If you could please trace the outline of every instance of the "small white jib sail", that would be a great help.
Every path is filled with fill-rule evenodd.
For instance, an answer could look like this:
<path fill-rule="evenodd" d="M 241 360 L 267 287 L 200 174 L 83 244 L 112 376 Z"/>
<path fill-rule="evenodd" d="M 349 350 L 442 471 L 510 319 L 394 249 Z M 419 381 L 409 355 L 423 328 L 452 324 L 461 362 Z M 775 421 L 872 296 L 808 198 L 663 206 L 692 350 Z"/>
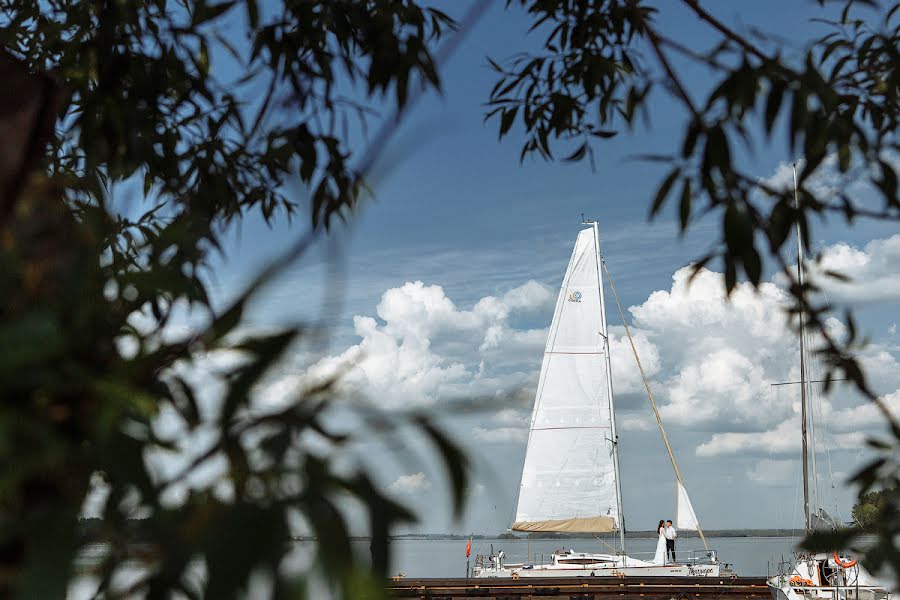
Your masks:
<path fill-rule="evenodd" d="M 596 532 L 623 531 L 623 526 L 606 325 L 596 227 L 581 230 L 579 234 L 562 284 L 545 348 L 531 422 L 513 529 L 519 531 Z"/>
<path fill-rule="evenodd" d="M 695 530 L 700 531 L 699 521 L 695 513 L 686 489 L 682 481 L 677 479 L 676 483 L 677 487 L 676 510 L 676 527 L 681 530 Z"/>

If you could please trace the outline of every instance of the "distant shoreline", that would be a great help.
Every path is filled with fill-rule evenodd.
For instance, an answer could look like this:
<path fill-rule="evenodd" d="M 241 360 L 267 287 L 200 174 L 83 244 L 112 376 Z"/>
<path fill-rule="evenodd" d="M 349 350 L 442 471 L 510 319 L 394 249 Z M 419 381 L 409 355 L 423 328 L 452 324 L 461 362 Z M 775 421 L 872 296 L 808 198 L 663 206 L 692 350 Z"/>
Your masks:
<path fill-rule="evenodd" d="M 451 540 L 505 540 L 521 539 L 542 540 L 565 539 L 593 539 L 597 536 L 590 534 L 568 534 L 540 533 L 522 534 L 507 532 L 491 535 L 476 534 L 471 536 L 462 534 L 436 533 L 414 534 L 402 534 L 390 536 L 391 540 L 397 541 L 412 540 L 432 541 Z M 708 538 L 755 538 L 774 537 L 785 538 L 802 537 L 806 534 L 803 529 L 776 529 L 741 529 L 719 530 L 704 530 L 704 535 Z M 651 539 L 656 537 L 656 531 L 627 531 L 625 537 L 631 539 Z M 698 532 L 685 530 L 678 533 L 681 538 L 699 538 Z M 290 539 L 296 541 L 314 541 L 316 536 L 295 536 Z M 367 541 L 372 538 L 365 536 L 353 536 L 349 539 L 356 541 Z"/>

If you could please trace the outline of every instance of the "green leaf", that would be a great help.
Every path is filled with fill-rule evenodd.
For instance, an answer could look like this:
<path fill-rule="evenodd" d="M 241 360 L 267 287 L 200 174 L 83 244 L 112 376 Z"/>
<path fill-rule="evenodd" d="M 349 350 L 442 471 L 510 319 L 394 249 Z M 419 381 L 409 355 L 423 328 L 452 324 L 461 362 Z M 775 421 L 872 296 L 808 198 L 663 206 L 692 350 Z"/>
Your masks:
<path fill-rule="evenodd" d="M 248 22 L 252 29 L 256 29 L 258 25 L 259 21 L 259 9 L 257 0 L 245 0 Z"/>
<path fill-rule="evenodd" d="M 228 11 L 236 4 L 236 0 L 232 0 L 216 5 L 210 5 L 203 3 L 198 3 L 197 8 L 192 19 L 192 23 L 195 27 L 219 17 Z"/>
<path fill-rule="evenodd" d="M 9 373 L 30 365 L 54 360 L 65 348 L 65 336 L 55 315 L 47 313 L 30 313 L 15 319 L 8 319 L 0 323 L 0 346 L 4 349 L 0 357 L 0 372 Z"/>
<path fill-rule="evenodd" d="M 153 184 L 153 176 L 151 172 L 147 170 L 144 175 L 143 184 L 143 192 L 145 197 L 147 197 L 152 188 Z"/>
<path fill-rule="evenodd" d="M 200 46 L 198 62 L 197 61 L 198 67 L 204 77 L 209 75 L 209 66 L 210 68 L 208 48 L 205 39 L 201 38 L 200 41 Z"/>
<path fill-rule="evenodd" d="M 688 127 L 682 146 L 682 158 L 689 158 L 693 153 L 698 137 L 703 129 L 702 122 L 698 119 L 693 119 Z"/>
<path fill-rule="evenodd" d="M 767 232 L 769 240 L 770 246 L 773 250 L 778 251 L 790 235 L 794 210 L 783 201 L 779 201 L 774 207 L 769 217 Z"/>
<path fill-rule="evenodd" d="M 758 286 L 760 281 L 762 265 L 759 254 L 753 245 L 749 245 L 745 249 L 742 255 L 742 259 L 744 270 L 747 275 L 748 279 L 754 286 Z"/>
<path fill-rule="evenodd" d="M 724 265 L 724 274 L 726 291 L 729 295 L 736 285 L 737 281 L 737 272 L 734 257 L 727 255 L 723 257 Z"/>
<path fill-rule="evenodd" d="M 771 135 L 774 124 L 781 107 L 786 87 L 786 83 L 780 79 L 774 80 L 767 99 L 765 111 L 765 125 L 767 134 Z"/>
<path fill-rule="evenodd" d="M 651 220 L 657 214 L 662 207 L 675 181 L 681 173 L 680 167 L 675 167 L 666 177 L 658 189 L 651 206 L 650 215 Z"/>
<path fill-rule="evenodd" d="M 685 232 L 688 226 L 692 209 L 692 202 L 693 196 L 691 184 L 691 179 L 685 178 L 682 188 L 679 205 L 679 224 L 681 232 Z"/>
<path fill-rule="evenodd" d="M 512 125 L 516 116 L 518 109 L 517 105 L 513 107 L 502 111 L 501 122 L 499 133 L 499 138 L 502 139 L 504 135 L 508 132 Z"/>
<path fill-rule="evenodd" d="M 574 162 L 579 161 L 585 157 L 588 147 L 587 143 L 584 143 L 579 147 L 571 154 L 563 159 L 563 161 L 568 162 Z"/>
<path fill-rule="evenodd" d="M 453 503 L 454 518 L 461 518 L 464 507 L 468 465 L 468 460 L 457 444 L 452 441 L 426 417 L 420 416 L 413 419 L 427 435 L 439 452 L 450 480 Z"/>

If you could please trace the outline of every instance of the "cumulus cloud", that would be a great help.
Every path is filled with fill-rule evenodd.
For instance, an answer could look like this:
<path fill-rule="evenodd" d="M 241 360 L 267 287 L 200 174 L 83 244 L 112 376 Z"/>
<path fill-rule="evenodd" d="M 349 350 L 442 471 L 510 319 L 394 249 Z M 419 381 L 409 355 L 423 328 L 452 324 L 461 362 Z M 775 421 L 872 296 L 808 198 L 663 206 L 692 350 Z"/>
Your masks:
<path fill-rule="evenodd" d="M 803 185 L 818 198 L 822 200 L 833 200 L 838 192 L 843 191 L 852 197 L 857 205 L 867 207 L 878 207 L 882 201 L 879 192 L 870 182 L 870 178 L 878 178 L 882 175 L 880 167 L 874 164 L 865 165 L 858 163 L 851 165 L 851 169 L 845 173 L 840 172 L 837 153 L 831 153 L 821 162 Z M 787 162 L 781 162 L 770 177 L 761 178 L 762 182 L 779 191 L 793 191 L 793 176 L 791 164 Z M 881 158 L 896 172 L 900 169 L 900 156 L 892 152 L 882 154 Z M 806 163 L 802 159 L 796 162 L 798 174 L 802 172 Z"/>
<path fill-rule="evenodd" d="M 751 469 L 747 472 L 747 476 L 750 482 L 756 485 L 769 486 L 775 487 L 796 481 L 800 475 L 800 469 L 797 460 L 776 460 L 764 459 L 755 463 Z"/>
<path fill-rule="evenodd" d="M 702 457 L 706 457 L 731 454 L 744 454 L 767 455 L 776 454 L 799 453 L 801 444 L 800 437 L 797 433 L 800 429 L 800 419 L 792 419 L 781 423 L 771 430 L 765 431 L 716 433 L 706 442 L 697 447 L 696 454 Z"/>
<path fill-rule="evenodd" d="M 476 427 L 473 430 L 473 435 L 476 440 L 488 443 L 519 442 L 527 440 L 528 431 L 527 427 L 499 427 L 491 429 Z"/>
<path fill-rule="evenodd" d="M 845 243 L 840 243 L 830 246 L 822 252 L 820 261 L 810 263 L 810 272 L 832 301 L 857 303 L 890 302 L 900 300 L 900 278 L 897 273 L 897 266 L 900 262 L 900 233 L 885 239 L 873 240 L 860 249 Z M 824 271 L 836 271 L 848 277 L 849 281 L 843 281 L 825 276 Z"/>
<path fill-rule="evenodd" d="M 788 416 L 791 408 L 777 402 L 769 390 L 771 383 L 790 380 L 794 361 L 787 358 L 796 353 L 783 310 L 787 302 L 787 293 L 772 283 L 763 283 L 757 291 L 745 282 L 737 285 L 730 298 L 726 298 L 721 274 L 704 269 L 689 283 L 693 267 L 684 267 L 673 275 L 671 289 L 653 292 L 643 304 L 630 308 L 636 330 L 653 345 L 657 356 L 665 357 L 665 365 L 657 368 L 654 385 L 662 416 L 667 423 L 698 427 L 708 424 L 774 423 Z"/>
<path fill-rule="evenodd" d="M 620 415 L 617 410 L 616 421 L 617 430 L 626 431 L 648 431 L 654 429 L 656 425 L 655 421 L 649 413 L 642 413 L 627 412 Z"/>
<path fill-rule="evenodd" d="M 403 494 L 415 494 L 430 489 L 431 483 L 425 474 L 421 471 L 413 474 L 402 475 L 389 485 L 388 489 L 393 492 Z"/>
<path fill-rule="evenodd" d="M 798 347 L 784 310 L 791 300 L 786 290 L 774 282 L 764 282 L 757 288 L 740 282 L 726 299 L 722 274 L 703 268 L 689 283 L 693 267 L 685 267 L 673 273 L 670 287 L 652 292 L 643 302 L 630 307 L 632 334 L 663 419 L 669 428 L 693 433 L 698 442 L 695 457 L 748 456 L 771 461 L 758 464 L 747 476 L 761 478 L 787 470 L 785 458 L 799 454 L 799 403 L 795 386 L 772 386 L 799 380 Z M 340 389 L 352 395 L 365 395 L 387 408 L 427 405 L 453 398 L 497 398 L 495 413 L 485 413 L 470 434 L 481 443 L 516 445 L 524 444 L 555 292 L 534 280 L 461 308 L 440 287 L 416 281 L 385 291 L 373 314 L 353 317 L 358 342 L 340 353 L 319 360 L 303 375 L 287 374 L 276 383 L 280 394 L 340 372 Z M 848 298 L 874 302 L 888 300 L 900 285 L 900 273 L 892 273 L 888 265 L 896 261 L 900 235 L 855 249 L 839 244 L 823 249 L 823 263 L 827 268 L 852 267 L 858 274 Z M 652 431 L 657 426 L 646 405 L 643 385 L 623 327 L 610 327 L 611 359 L 618 410 L 617 423 L 621 431 Z M 827 433 L 831 449 L 859 449 L 866 434 L 883 423 L 875 408 L 858 398 L 820 399 L 816 409 L 819 426 Z M 885 402 L 900 412 L 900 365 L 889 347 L 873 343 L 860 355 L 872 388 L 886 391 Z M 844 326 L 836 319 L 828 320 L 829 333 L 841 337 Z M 396 487 L 416 485 L 414 473 L 396 481 Z"/>
<path fill-rule="evenodd" d="M 874 403 L 869 402 L 861 405 L 834 410 L 829 420 L 833 429 L 839 432 L 852 432 L 861 430 L 872 429 L 884 423 L 884 418 L 880 411 Z M 900 413 L 900 389 L 886 395 L 881 398 L 885 406 L 896 416 Z"/>
<path fill-rule="evenodd" d="M 710 440 L 697 447 L 696 455 L 703 457 L 708 457 L 737 454 L 750 456 L 799 454 L 801 450 L 800 421 L 798 419 L 769 431 L 744 433 L 737 432 L 715 433 Z M 858 431 L 828 436 L 830 450 L 858 450 L 865 444 L 866 434 Z"/>
<path fill-rule="evenodd" d="M 552 313 L 553 295 L 545 285 L 530 281 L 499 296 L 484 296 L 470 309 L 462 309 L 447 297 L 442 287 L 417 281 L 385 291 L 375 310 L 377 317 L 358 315 L 353 318 L 354 331 L 361 341 L 339 354 L 321 359 L 304 375 L 287 374 L 280 385 L 288 387 L 325 379 L 343 370 L 338 386 L 348 394 L 365 396 L 388 408 L 435 403 L 438 399 L 474 397 L 501 393 L 506 397 L 535 382 L 546 331 L 543 327 L 531 328 L 515 327 L 511 322 L 528 319 L 529 315 L 542 315 L 540 323 L 546 323 Z"/>

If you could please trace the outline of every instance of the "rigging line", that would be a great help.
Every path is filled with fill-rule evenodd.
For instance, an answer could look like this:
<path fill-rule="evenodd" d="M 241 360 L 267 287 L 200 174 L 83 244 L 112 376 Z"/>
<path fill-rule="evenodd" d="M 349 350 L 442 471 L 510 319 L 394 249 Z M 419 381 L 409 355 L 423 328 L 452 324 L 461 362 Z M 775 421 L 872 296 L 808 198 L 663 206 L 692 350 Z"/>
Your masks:
<path fill-rule="evenodd" d="M 601 256 L 601 263 L 607 275 L 608 282 L 613 293 L 617 308 L 621 318 L 646 390 L 659 428 L 670 459 L 677 479 L 681 486 L 685 487 L 672 449 L 669 443 L 667 435 L 663 426 L 659 412 L 638 354 L 614 286 L 613 279 L 604 259 Z M 700 525 L 699 520 L 694 513 L 698 533 L 706 550 L 709 551 L 709 547 Z"/>
<path fill-rule="evenodd" d="M 817 430 L 821 433 L 822 429 L 822 399 L 821 390 L 812 385 L 810 379 L 821 377 L 821 362 L 815 353 L 807 361 L 807 372 L 808 378 L 806 383 L 809 413 L 810 443 L 811 449 L 810 458 L 812 477 L 812 491 L 814 512 L 818 513 L 822 506 L 818 497 L 818 487 L 819 479 L 818 470 L 819 440 L 816 434 Z M 804 331 L 806 348 L 812 348 L 812 334 L 808 329 Z"/>
<path fill-rule="evenodd" d="M 489 520 L 487 528 L 483 530 L 482 538 L 476 547 L 476 558 L 481 552 L 481 550 L 487 538 L 486 533 L 490 528 L 496 515 L 497 506 L 494 504 L 494 511 L 492 511 L 491 516 Z"/>
<path fill-rule="evenodd" d="M 816 379 L 807 381 L 806 383 L 821 383 L 839 381 L 847 381 L 847 378 L 832 378 L 828 379 Z M 803 382 L 797 381 L 792 382 L 785 382 L 773 383 L 769 385 L 771 386 L 795 385 Z"/>
<path fill-rule="evenodd" d="M 837 495 L 830 449 L 830 445 L 828 439 L 828 422 L 823 420 L 821 425 L 823 441 L 828 469 L 832 495 L 833 505 L 836 513 L 841 522 L 844 520 Z M 822 293 L 827 309 L 831 312 L 831 307 L 827 292 L 822 289 Z"/>
<path fill-rule="evenodd" d="M 808 381 L 805 382 L 806 390 L 808 416 L 809 440 L 809 457 L 811 477 L 811 504 L 810 508 L 811 514 L 817 514 L 820 507 L 818 496 L 817 453 L 818 455 L 816 430 L 817 422 L 816 414 L 817 404 L 817 397 L 814 392 L 813 388 Z M 806 362 L 807 376 L 809 378 L 817 377 L 816 365 L 814 359 L 808 358 Z M 808 349 L 810 345 L 809 336 L 804 332 L 804 343 Z"/>
<path fill-rule="evenodd" d="M 615 553 L 619 552 L 618 551 L 616 547 L 602 539 L 600 536 L 595 535 L 594 538 L 602 544 L 602 545 L 607 547 L 607 548 Z"/>

